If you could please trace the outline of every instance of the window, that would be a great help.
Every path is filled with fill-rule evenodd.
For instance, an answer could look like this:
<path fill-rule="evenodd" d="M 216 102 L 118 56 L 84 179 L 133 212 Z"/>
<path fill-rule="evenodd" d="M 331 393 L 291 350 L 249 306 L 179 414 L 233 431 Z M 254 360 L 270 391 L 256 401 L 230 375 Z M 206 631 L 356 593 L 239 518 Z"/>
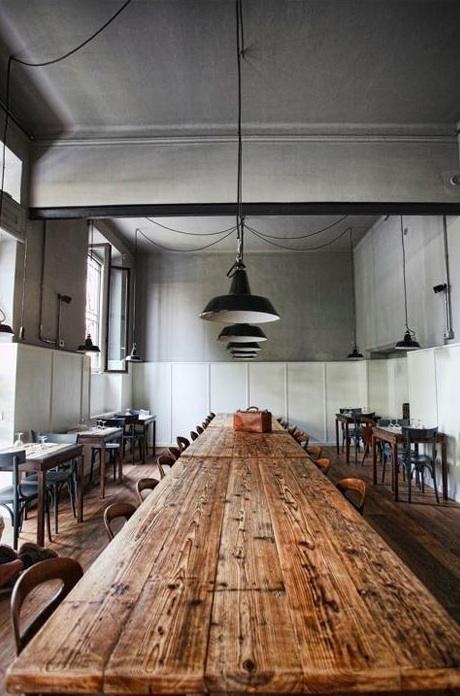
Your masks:
<path fill-rule="evenodd" d="M 129 297 L 130 275 L 129 268 L 117 266 L 111 266 L 110 273 L 109 312 L 107 354 L 107 364 L 106 369 L 110 372 L 128 372 L 128 367 L 125 359 L 128 351 L 129 330 Z"/>
<path fill-rule="evenodd" d="M 87 275 L 86 298 L 86 333 L 91 335 L 92 340 L 95 345 L 101 346 L 101 335 L 102 291 L 102 286 L 103 264 L 91 251 L 87 259 Z M 101 368 L 101 353 L 90 353 L 91 361 L 91 369 L 98 372 Z"/>
<path fill-rule="evenodd" d="M 4 191 L 12 197 L 16 202 L 21 203 L 22 160 L 15 155 L 8 147 L 4 147 L 2 141 L 0 141 L 0 172 L 2 171 L 3 163 L 3 153 L 5 150 L 5 164 L 4 187 Z"/>

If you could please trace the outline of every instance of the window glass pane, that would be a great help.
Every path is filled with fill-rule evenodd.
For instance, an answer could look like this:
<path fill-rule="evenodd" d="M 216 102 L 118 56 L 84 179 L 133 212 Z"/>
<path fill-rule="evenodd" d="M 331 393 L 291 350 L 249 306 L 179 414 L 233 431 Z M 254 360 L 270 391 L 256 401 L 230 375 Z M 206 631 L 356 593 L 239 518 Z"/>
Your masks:
<path fill-rule="evenodd" d="M 101 331 L 101 301 L 102 279 L 102 264 L 94 257 L 88 256 L 87 265 L 86 322 L 86 333 L 91 335 L 92 340 L 94 344 L 100 347 Z M 100 370 L 100 353 L 90 353 L 91 363 L 92 370 Z"/>
<path fill-rule="evenodd" d="M 109 318 L 108 339 L 108 350 L 107 369 L 110 371 L 126 371 L 127 366 L 124 360 L 128 351 L 128 319 L 129 289 L 129 268 L 113 267 L 112 266 L 110 280 Z"/>
<path fill-rule="evenodd" d="M 21 189 L 22 167 L 22 162 L 7 146 L 5 149 L 5 166 L 4 191 L 20 204 L 21 201 Z M 0 172 L 2 171 L 3 163 L 3 144 L 0 140 Z"/>

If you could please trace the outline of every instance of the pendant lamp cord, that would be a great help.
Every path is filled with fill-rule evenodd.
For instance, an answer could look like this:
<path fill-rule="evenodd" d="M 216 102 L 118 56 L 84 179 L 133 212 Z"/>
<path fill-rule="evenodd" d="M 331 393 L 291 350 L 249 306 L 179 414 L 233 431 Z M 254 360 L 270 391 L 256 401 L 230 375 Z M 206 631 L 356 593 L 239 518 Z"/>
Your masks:
<path fill-rule="evenodd" d="M 134 269 L 133 292 L 133 327 L 132 329 L 133 333 L 132 338 L 132 342 L 135 343 L 136 329 L 136 291 L 137 269 L 137 260 L 138 238 L 138 234 L 140 230 L 136 227 L 135 234 L 134 257 Z"/>
<path fill-rule="evenodd" d="M 244 251 L 244 218 L 242 210 L 242 185 L 243 181 L 242 162 L 242 76 L 241 61 L 245 54 L 242 4 L 242 0 L 235 0 L 236 24 L 237 84 L 238 110 L 237 120 L 238 140 L 237 165 L 237 221 L 236 219 L 238 244 L 237 255 L 237 261 L 243 261 Z"/>
<path fill-rule="evenodd" d="M 405 325 L 406 329 L 411 335 L 415 335 L 415 332 L 410 329 L 408 325 L 408 319 L 407 296 L 406 271 L 406 256 L 404 236 L 404 230 L 403 217 L 401 214 L 400 219 L 400 225 L 401 237 L 402 249 L 403 271 L 403 279 L 404 297 L 405 319 Z"/>

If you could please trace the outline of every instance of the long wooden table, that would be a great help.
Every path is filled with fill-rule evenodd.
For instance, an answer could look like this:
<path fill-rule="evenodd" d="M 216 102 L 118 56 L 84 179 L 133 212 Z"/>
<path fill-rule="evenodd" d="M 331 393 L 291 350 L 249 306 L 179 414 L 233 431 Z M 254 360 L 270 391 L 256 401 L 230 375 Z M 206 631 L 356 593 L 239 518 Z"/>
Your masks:
<path fill-rule="evenodd" d="M 122 529 L 8 671 L 6 684 L 10 692 L 139 694 L 344 693 L 460 688 L 460 630 L 437 601 L 299 448 L 299 457 L 182 457 Z M 283 433 L 269 436 L 284 441 Z"/>

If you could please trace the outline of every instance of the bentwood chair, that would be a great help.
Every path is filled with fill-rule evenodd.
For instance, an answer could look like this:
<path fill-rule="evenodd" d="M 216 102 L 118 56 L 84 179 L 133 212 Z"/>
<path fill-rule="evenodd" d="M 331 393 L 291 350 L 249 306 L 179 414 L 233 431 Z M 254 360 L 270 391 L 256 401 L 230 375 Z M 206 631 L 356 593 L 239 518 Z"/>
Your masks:
<path fill-rule="evenodd" d="M 18 546 L 18 539 L 27 506 L 38 500 L 38 483 L 33 477 L 29 477 L 21 481 L 19 469 L 20 465 L 25 462 L 25 451 L 8 452 L 0 454 L 0 471 L 12 472 L 12 485 L 0 489 L 0 507 L 4 507 L 8 512 L 10 516 L 13 529 L 13 548 L 16 550 Z M 45 503 L 46 507 L 45 514 L 46 514 L 48 537 L 51 542 L 51 534 L 49 512 L 48 496 L 46 495 Z"/>
<path fill-rule="evenodd" d="M 194 431 L 191 431 L 190 434 L 191 440 L 194 441 L 198 438 L 198 433 Z"/>
<path fill-rule="evenodd" d="M 428 470 L 431 476 L 435 493 L 436 501 L 439 505 L 439 496 L 437 488 L 436 475 L 436 444 L 438 428 L 414 428 L 402 426 L 402 432 L 404 439 L 402 453 L 398 458 L 400 465 L 401 463 L 405 472 L 408 485 L 408 502 L 411 503 L 412 491 L 412 479 L 415 473 L 416 480 L 416 484 L 420 486 L 423 495 L 425 491 L 425 470 Z M 424 446 L 424 452 L 420 454 L 419 449 L 420 444 Z"/>
<path fill-rule="evenodd" d="M 31 566 L 21 574 L 14 587 L 11 598 L 11 619 L 16 647 L 17 656 L 22 651 L 73 588 L 83 575 L 83 570 L 78 562 L 70 558 L 59 557 L 41 561 Z M 22 606 L 27 596 L 36 588 L 42 584 L 53 580 L 59 580 L 63 583 L 51 600 L 39 613 L 21 634 L 20 628 L 20 616 Z"/>
<path fill-rule="evenodd" d="M 363 514 L 366 494 L 366 484 L 362 479 L 352 478 L 343 478 L 336 485 L 337 488 L 348 501 L 357 509 L 360 514 Z"/>
<path fill-rule="evenodd" d="M 330 468 L 331 464 L 330 460 L 327 458 L 320 458 L 313 460 L 313 462 L 322 473 L 327 476 L 328 472 Z"/>
<path fill-rule="evenodd" d="M 125 521 L 129 520 L 136 510 L 136 508 L 132 503 L 118 502 L 109 505 L 104 511 L 104 517 L 103 515 L 104 524 L 109 541 L 113 539 L 115 535 L 115 532 L 112 527 L 113 520 L 124 518 Z"/>
<path fill-rule="evenodd" d="M 182 436 L 177 436 L 176 440 L 177 446 L 181 453 L 187 449 L 190 445 L 190 441 L 186 438 Z"/>
<path fill-rule="evenodd" d="M 46 472 L 46 485 L 51 497 L 54 510 L 54 521 L 55 533 L 58 534 L 58 512 L 61 492 L 65 486 L 67 488 L 73 516 L 76 517 L 76 509 L 77 487 L 82 484 L 77 479 L 77 474 L 76 461 L 72 460 L 67 463 L 58 466 Z M 32 431 L 33 440 L 36 442 L 39 436 L 46 437 L 46 441 L 50 443 L 73 445 L 77 443 L 78 437 L 78 433 L 38 433 Z M 34 474 L 27 477 L 27 481 L 37 480 L 37 476 Z"/>
<path fill-rule="evenodd" d="M 172 454 L 164 453 L 158 457 L 157 463 L 161 479 L 165 477 L 166 473 L 164 469 L 165 466 L 172 468 L 176 461 L 176 458 Z"/>
<path fill-rule="evenodd" d="M 167 453 L 171 455 L 171 458 L 172 456 L 176 462 L 178 458 L 179 458 L 181 454 L 181 450 L 175 447 L 169 447 L 167 451 Z"/>
<path fill-rule="evenodd" d="M 159 483 L 159 479 L 149 478 L 140 478 L 136 483 L 136 490 L 140 504 L 144 501 L 147 496 L 142 494 L 144 491 L 148 491 L 147 495 L 153 490 L 154 490 Z"/>
<path fill-rule="evenodd" d="M 131 410 L 131 415 L 124 417 L 124 428 L 122 441 L 123 459 L 125 458 L 126 446 L 129 443 L 131 451 L 132 463 L 133 465 L 135 462 L 135 451 L 137 446 L 139 452 L 139 456 L 142 462 L 145 463 L 145 455 L 146 451 L 145 446 L 145 436 L 144 427 L 141 431 L 135 426 L 139 423 L 138 413 L 134 414 Z"/>
<path fill-rule="evenodd" d="M 197 431 L 198 435 L 201 435 L 204 431 L 204 430 L 201 426 L 197 425 L 196 428 L 196 433 Z"/>
<path fill-rule="evenodd" d="M 321 446 L 317 445 L 311 445 L 306 447 L 305 446 L 305 450 L 309 456 L 313 461 L 317 460 L 321 457 L 322 451 L 322 450 Z"/>

